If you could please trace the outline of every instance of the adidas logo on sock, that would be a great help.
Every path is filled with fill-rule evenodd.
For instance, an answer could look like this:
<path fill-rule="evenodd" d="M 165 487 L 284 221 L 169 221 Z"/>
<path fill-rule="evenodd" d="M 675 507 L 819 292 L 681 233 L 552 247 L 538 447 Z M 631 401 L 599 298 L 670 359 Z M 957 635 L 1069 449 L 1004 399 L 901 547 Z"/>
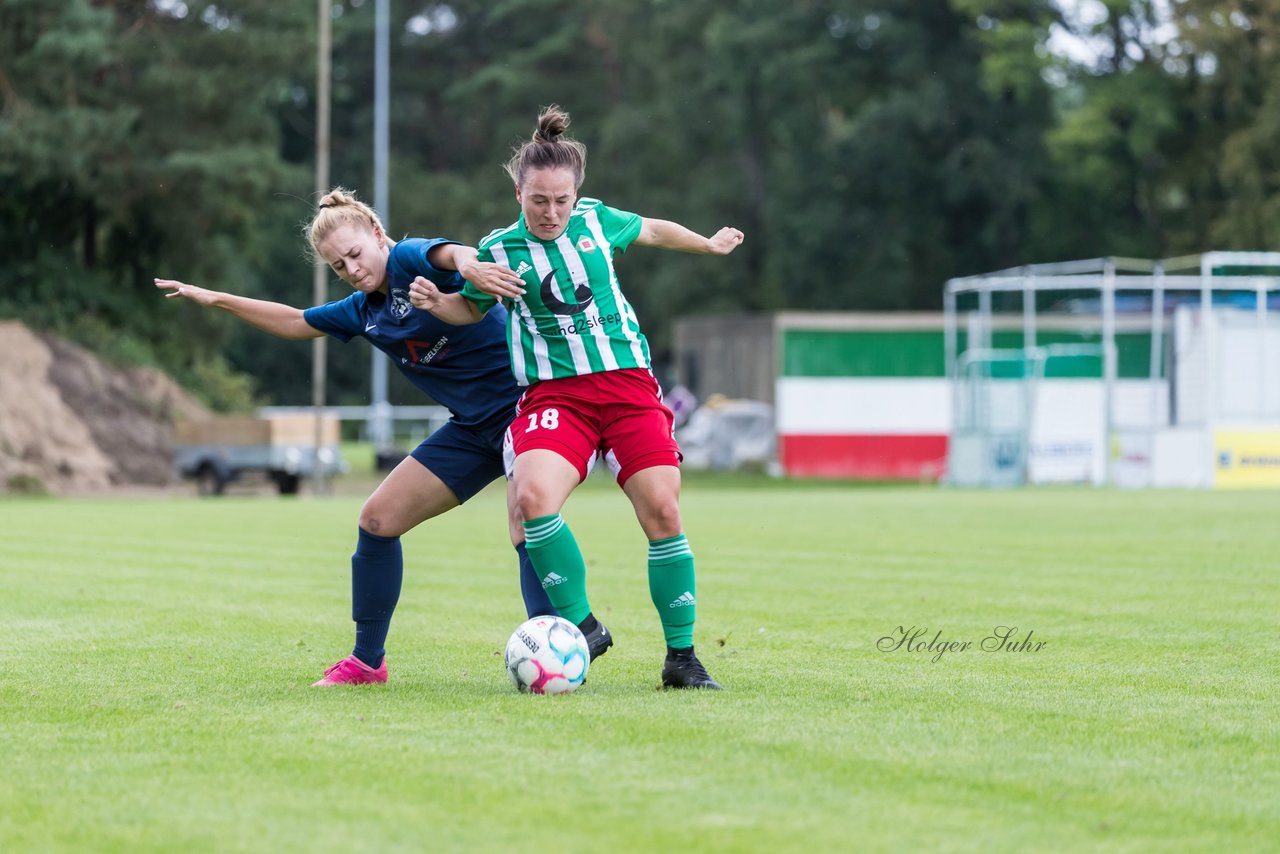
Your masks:
<path fill-rule="evenodd" d="M 696 605 L 696 600 L 691 592 L 687 591 L 667 605 L 670 608 L 675 608 Z"/>
<path fill-rule="evenodd" d="M 565 582 L 567 579 L 553 572 L 542 579 L 541 586 L 545 589 Z"/>

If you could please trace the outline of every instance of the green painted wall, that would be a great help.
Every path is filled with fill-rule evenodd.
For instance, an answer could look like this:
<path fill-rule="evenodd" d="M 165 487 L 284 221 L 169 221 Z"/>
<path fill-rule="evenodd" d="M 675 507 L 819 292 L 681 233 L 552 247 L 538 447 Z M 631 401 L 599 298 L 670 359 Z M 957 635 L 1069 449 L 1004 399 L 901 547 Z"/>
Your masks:
<path fill-rule="evenodd" d="M 782 343 L 782 376 L 806 377 L 945 377 L 943 338 L 941 331 L 831 331 L 785 330 Z"/>
<path fill-rule="evenodd" d="M 840 331 L 791 329 L 783 331 L 780 350 L 781 375 L 796 377 L 945 377 L 944 336 L 942 331 Z M 1149 371 L 1151 336 L 1145 333 L 1117 333 L 1118 377 L 1123 378 L 1145 378 Z M 1100 377 L 1101 359 L 1080 357 L 1051 360 L 1046 374 L 1052 377 Z M 1102 340 L 1099 334 L 1052 331 L 1039 331 L 1036 344 L 1098 344 Z M 1020 348 L 1024 337 L 1020 329 L 994 332 L 992 346 L 996 348 Z M 959 347 L 964 351 L 967 335 L 959 334 Z"/>

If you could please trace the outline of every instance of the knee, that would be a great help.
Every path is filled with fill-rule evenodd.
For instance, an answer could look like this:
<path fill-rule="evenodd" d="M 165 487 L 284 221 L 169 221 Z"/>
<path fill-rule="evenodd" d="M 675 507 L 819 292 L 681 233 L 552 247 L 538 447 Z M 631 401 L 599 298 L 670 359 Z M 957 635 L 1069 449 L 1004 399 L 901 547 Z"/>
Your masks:
<path fill-rule="evenodd" d="M 398 537 L 405 533 L 402 523 L 398 520 L 392 510 L 372 496 L 363 506 L 360 513 L 358 524 L 362 529 L 371 534 L 383 537 Z"/>
<path fill-rule="evenodd" d="M 514 497 L 514 511 L 511 518 L 512 527 L 522 526 L 524 520 L 537 518 L 558 512 L 560 508 L 556 504 L 548 490 L 536 482 L 525 482 L 516 483 Z"/>
<path fill-rule="evenodd" d="M 652 502 L 645 507 L 639 516 L 642 526 L 650 539 L 663 539 L 678 535 L 683 529 L 681 515 L 678 500 L 674 496 Z"/>

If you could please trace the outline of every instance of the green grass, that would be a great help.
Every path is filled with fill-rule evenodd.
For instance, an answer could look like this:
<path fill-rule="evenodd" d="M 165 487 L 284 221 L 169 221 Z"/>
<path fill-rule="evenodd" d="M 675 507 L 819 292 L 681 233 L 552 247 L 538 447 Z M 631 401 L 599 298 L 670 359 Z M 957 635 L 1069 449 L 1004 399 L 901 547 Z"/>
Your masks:
<path fill-rule="evenodd" d="M 511 689 L 497 653 L 523 615 L 498 490 L 406 536 L 406 584 L 390 640 L 391 684 L 358 690 L 311 690 L 309 683 L 350 648 L 348 561 L 360 497 L 0 501 L 0 619 L 8 646 L 0 693 L 0 851 L 603 851 L 1264 850 L 1280 839 L 1280 717 L 1277 700 L 1280 539 L 1276 494 L 1051 490 L 996 492 L 767 485 L 762 480 L 702 478 L 689 482 L 682 502 L 700 573 L 698 649 L 725 693 L 673 693 L 656 690 L 663 646 L 644 576 L 645 545 L 624 498 L 593 480 L 565 511 L 588 555 L 593 601 L 618 643 L 573 696 L 525 697 Z M 902 625 L 975 646 L 946 654 L 876 649 Z M 983 652 L 975 645 L 1003 624 L 1046 644 L 1039 652 Z"/>

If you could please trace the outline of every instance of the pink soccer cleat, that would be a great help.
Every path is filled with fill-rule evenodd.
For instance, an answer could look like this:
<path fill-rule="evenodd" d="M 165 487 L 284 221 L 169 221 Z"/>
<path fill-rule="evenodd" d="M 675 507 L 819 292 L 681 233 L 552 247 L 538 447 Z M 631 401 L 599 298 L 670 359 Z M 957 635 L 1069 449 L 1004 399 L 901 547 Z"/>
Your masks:
<path fill-rule="evenodd" d="M 387 682 L 387 663 L 385 655 L 379 667 L 375 670 L 353 655 L 334 664 L 325 670 L 323 679 L 313 683 L 313 687 L 322 687 L 344 685 L 379 684 Z"/>

